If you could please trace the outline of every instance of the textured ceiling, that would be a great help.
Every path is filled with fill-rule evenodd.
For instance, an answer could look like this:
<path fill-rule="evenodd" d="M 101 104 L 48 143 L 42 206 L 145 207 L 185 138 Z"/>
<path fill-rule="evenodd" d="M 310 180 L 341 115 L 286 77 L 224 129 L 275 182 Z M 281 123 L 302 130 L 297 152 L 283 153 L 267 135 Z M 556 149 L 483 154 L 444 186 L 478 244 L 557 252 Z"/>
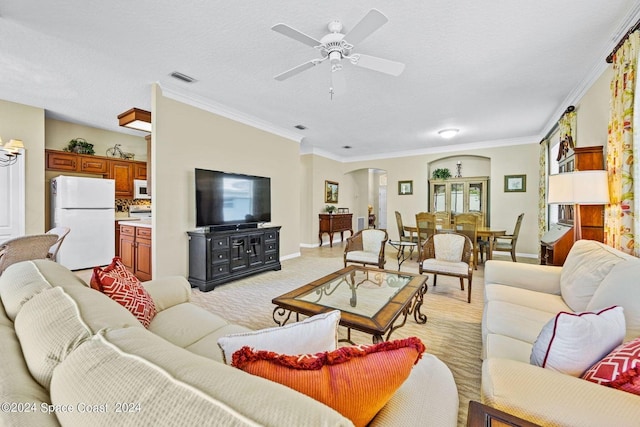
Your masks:
<path fill-rule="evenodd" d="M 231 1 L 66 0 L 47 2 L 32 0 L 1 0 L 0 5 L 0 99 L 44 108 L 48 117 L 120 132 L 116 116 L 133 106 L 151 110 L 151 85 L 155 82 L 178 97 L 229 111 L 302 140 L 302 150 L 345 160 L 494 145 L 537 142 L 570 103 L 575 102 L 606 67 L 605 58 L 626 30 L 640 18 L 640 0 L 501 0 L 471 1 L 431 0 L 420 2 L 396 1 Z M 275 81 L 273 76 L 319 56 L 317 50 L 270 30 L 275 23 L 284 23 L 318 39 L 327 34 L 327 23 L 339 18 L 347 33 L 372 7 L 380 10 L 390 20 L 353 50 L 407 64 L 399 78 L 347 64 L 343 67 L 348 91 L 331 99 L 329 61 L 287 80 Z M 442 141 L 436 131 L 452 127 L 461 129 L 456 138 Z M 188 85 L 168 76 L 177 70 L 198 80 Z M 293 127 L 300 123 L 308 128 L 302 132 Z"/>

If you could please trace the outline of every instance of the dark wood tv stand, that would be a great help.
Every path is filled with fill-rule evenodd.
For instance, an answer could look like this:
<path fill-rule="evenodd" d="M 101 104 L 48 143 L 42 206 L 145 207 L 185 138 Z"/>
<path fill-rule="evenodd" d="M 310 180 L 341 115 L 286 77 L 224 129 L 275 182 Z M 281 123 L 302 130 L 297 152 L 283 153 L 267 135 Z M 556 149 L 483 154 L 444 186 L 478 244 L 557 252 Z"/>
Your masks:
<path fill-rule="evenodd" d="M 192 287 L 197 287 L 202 291 L 211 291 L 218 285 L 267 270 L 281 270 L 281 264 L 279 258 L 279 234 L 281 226 L 273 227 L 244 228 L 218 231 L 206 230 L 189 231 L 189 275 L 188 280 Z"/>

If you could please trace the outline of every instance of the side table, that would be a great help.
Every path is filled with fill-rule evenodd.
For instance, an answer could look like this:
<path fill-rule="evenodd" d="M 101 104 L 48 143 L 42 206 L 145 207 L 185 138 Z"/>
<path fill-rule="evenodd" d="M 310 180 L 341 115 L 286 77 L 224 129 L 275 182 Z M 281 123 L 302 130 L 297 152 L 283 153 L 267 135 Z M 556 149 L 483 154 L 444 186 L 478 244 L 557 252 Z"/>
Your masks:
<path fill-rule="evenodd" d="M 400 271 L 402 263 L 408 258 L 411 258 L 413 252 L 417 246 L 416 242 L 401 241 L 389 240 L 388 244 L 397 249 L 398 271 Z M 409 248 L 409 255 L 407 258 L 405 251 L 406 248 Z"/>
<path fill-rule="evenodd" d="M 540 427 L 539 425 L 499 410 L 476 401 L 470 401 L 467 416 L 467 427 Z"/>

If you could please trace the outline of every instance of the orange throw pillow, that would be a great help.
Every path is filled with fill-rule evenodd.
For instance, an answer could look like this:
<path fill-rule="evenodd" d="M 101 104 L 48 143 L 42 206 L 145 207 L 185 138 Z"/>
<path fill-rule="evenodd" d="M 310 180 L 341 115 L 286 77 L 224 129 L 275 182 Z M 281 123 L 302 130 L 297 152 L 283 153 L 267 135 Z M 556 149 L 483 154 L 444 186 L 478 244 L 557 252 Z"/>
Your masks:
<path fill-rule="evenodd" d="M 147 328 L 157 312 L 153 299 L 141 284 L 138 278 L 131 273 L 122 263 L 119 257 L 115 257 L 110 265 L 107 266 L 103 269 L 99 267 L 94 268 L 92 277 L 90 283 L 91 287 L 102 292 L 126 308 Z"/>
<path fill-rule="evenodd" d="M 331 352 L 301 355 L 282 355 L 267 351 L 253 351 L 248 345 L 233 353 L 232 365 L 244 371 L 285 385 L 309 396 L 331 407 L 349 419 L 358 427 L 367 425 L 408 377 L 413 366 L 421 357 L 426 348 L 418 337 L 409 338 L 363 346 L 343 347 Z"/>

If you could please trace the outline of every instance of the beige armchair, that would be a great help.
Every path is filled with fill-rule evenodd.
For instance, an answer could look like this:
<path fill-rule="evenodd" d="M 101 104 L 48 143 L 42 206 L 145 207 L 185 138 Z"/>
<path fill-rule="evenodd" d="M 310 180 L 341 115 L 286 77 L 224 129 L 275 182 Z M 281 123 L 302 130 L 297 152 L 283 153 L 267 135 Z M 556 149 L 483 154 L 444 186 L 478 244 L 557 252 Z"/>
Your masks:
<path fill-rule="evenodd" d="M 419 273 L 432 273 L 434 276 L 434 286 L 436 286 L 437 274 L 459 277 L 461 290 L 464 291 L 464 277 L 468 282 L 468 291 L 467 302 L 470 303 L 471 296 L 473 268 L 472 257 L 473 244 L 470 238 L 464 234 L 456 233 L 440 233 L 430 236 L 424 244 L 420 253 L 419 264 Z"/>
<path fill-rule="evenodd" d="M 388 239 L 388 235 L 386 231 L 381 229 L 366 229 L 358 231 L 354 236 L 347 238 L 344 254 L 344 266 L 346 267 L 348 262 L 366 265 L 374 265 L 382 269 L 385 263 L 385 246 Z"/>
<path fill-rule="evenodd" d="M 58 239 L 58 235 L 48 234 L 39 234 L 35 235 L 24 236 L 12 239 L 0 244 L 0 274 L 2 274 L 6 268 L 15 263 L 28 260 L 37 259 L 46 259 L 51 247 Z"/>

